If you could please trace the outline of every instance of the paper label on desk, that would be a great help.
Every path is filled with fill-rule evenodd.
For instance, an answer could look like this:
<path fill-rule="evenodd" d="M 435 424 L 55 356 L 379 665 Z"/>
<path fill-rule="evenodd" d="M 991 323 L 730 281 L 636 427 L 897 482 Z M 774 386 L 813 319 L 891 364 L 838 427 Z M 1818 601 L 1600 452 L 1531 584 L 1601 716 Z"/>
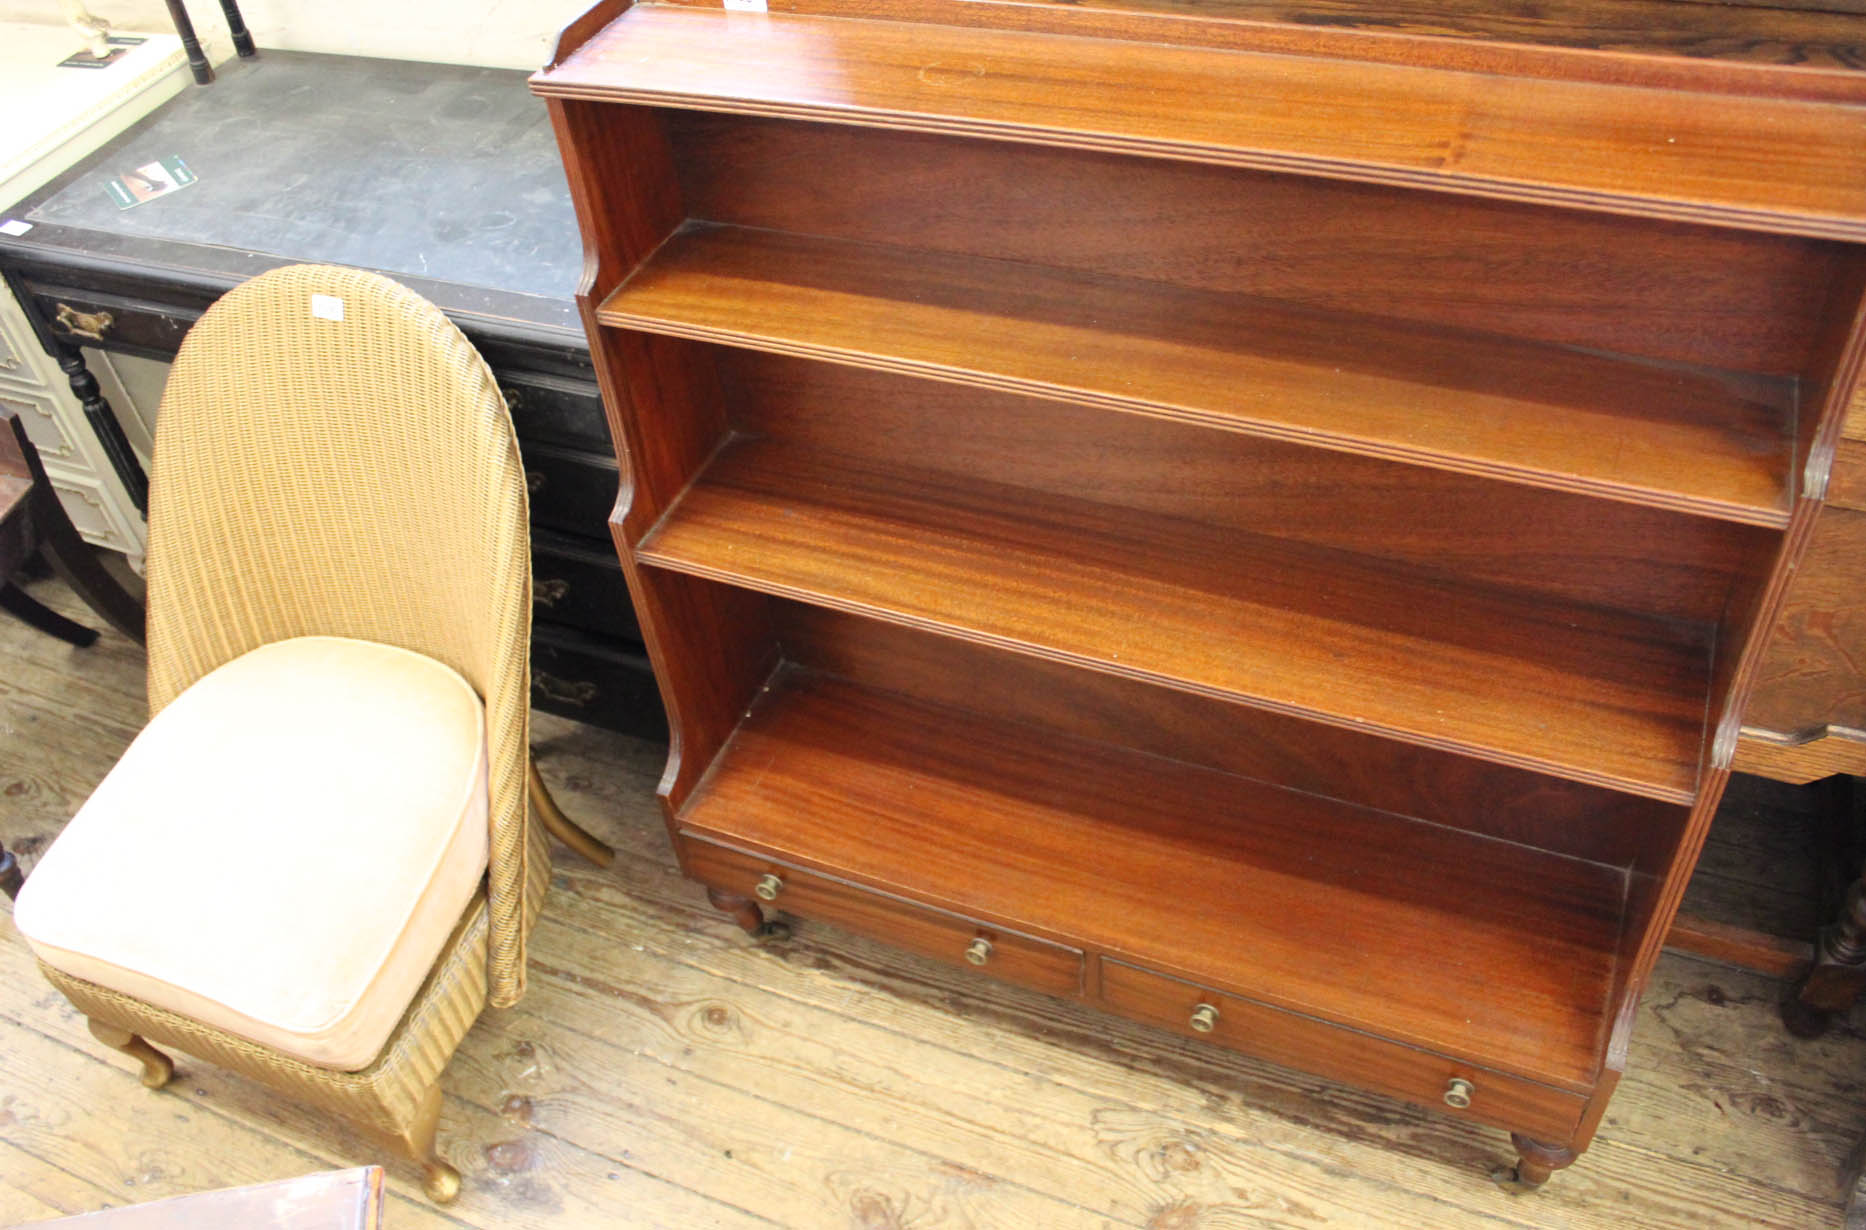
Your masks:
<path fill-rule="evenodd" d="M 767 5 L 766 0 L 723 0 L 723 7 L 729 11 L 763 13 L 767 12 Z"/>
<path fill-rule="evenodd" d="M 179 156 L 172 155 L 122 173 L 105 184 L 105 192 L 120 209 L 128 209 L 196 183 L 197 177 Z"/>
<path fill-rule="evenodd" d="M 18 219 L 7 219 L 0 222 L 0 234 L 13 237 L 25 235 L 33 228 L 33 224 Z"/>
<path fill-rule="evenodd" d="M 342 321 L 344 317 L 344 301 L 339 297 L 314 293 L 311 297 L 311 312 L 314 317 L 334 321 Z"/>

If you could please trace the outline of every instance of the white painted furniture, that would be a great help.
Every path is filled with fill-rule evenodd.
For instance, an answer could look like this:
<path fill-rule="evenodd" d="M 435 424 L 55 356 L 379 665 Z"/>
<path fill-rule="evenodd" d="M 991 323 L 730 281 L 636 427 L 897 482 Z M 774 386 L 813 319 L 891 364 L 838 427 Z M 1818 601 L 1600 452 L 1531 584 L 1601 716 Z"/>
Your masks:
<path fill-rule="evenodd" d="M 59 20 L 56 6 L 48 4 L 45 23 L 0 22 L 0 177 L 0 224 L 21 224 L 3 206 L 22 199 L 184 88 L 192 88 L 179 41 L 173 34 L 151 34 L 114 64 L 102 69 L 59 68 L 58 61 L 83 48 L 78 34 Z M 0 403 L 18 411 L 69 516 L 87 541 L 122 552 L 140 569 L 145 533 L 143 518 L 108 462 L 57 364 L 41 350 L 12 295 L 0 290 Z M 146 444 L 149 426 L 134 398 L 124 390 L 108 357 L 89 352 L 86 361 L 135 444 Z"/>

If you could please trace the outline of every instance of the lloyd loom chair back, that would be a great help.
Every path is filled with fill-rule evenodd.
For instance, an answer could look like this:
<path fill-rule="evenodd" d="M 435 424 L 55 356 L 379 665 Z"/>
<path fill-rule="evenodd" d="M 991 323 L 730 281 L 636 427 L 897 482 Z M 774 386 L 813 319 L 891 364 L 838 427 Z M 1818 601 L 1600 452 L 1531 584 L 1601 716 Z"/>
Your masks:
<path fill-rule="evenodd" d="M 148 554 L 148 688 L 152 715 L 207 672 L 260 645 L 309 634 L 351 637 L 412 649 L 454 668 L 480 693 L 486 708 L 490 809 L 488 993 L 497 1007 L 517 1001 L 525 986 L 525 937 L 542 898 L 548 863 L 546 840 L 527 820 L 530 603 L 527 489 L 507 408 L 482 357 L 438 308 L 387 278 L 337 267 L 295 266 L 263 274 L 228 293 L 193 327 L 175 360 L 156 427 Z"/>

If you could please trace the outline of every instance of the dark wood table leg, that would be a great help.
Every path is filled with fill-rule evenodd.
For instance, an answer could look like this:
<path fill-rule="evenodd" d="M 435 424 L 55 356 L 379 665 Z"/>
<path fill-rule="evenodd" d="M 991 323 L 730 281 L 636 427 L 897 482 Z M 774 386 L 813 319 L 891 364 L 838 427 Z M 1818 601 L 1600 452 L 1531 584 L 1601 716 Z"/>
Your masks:
<path fill-rule="evenodd" d="M 9 899 L 15 898 L 23 883 L 23 878 L 15 856 L 0 844 L 0 892 L 4 892 Z"/>
<path fill-rule="evenodd" d="M 32 483 L 33 525 L 39 554 L 82 601 L 124 635 L 139 643 L 144 643 L 145 614 L 143 604 L 106 569 L 66 516 L 38 455 L 26 435 L 18 416 L 0 416 L 0 430 L 10 431 L 27 468 Z M 6 608 L 38 626 L 46 626 L 10 597 Z M 21 591 L 9 590 L 34 608 L 45 609 Z M 64 620 L 54 612 L 44 611 L 55 620 Z M 94 640 L 96 634 L 87 628 L 81 629 Z"/>
<path fill-rule="evenodd" d="M 1866 795 L 1855 778 L 1830 778 L 1832 806 L 1827 810 L 1828 827 L 1822 836 L 1816 900 L 1823 915 L 1834 920 L 1820 929 L 1813 945 L 1812 964 L 1795 982 L 1780 1011 L 1786 1028 L 1798 1037 L 1811 1038 L 1824 1034 L 1834 1016 L 1845 1014 L 1866 991 L 1866 847 Z"/>
<path fill-rule="evenodd" d="M 1866 990 L 1866 871 L 1849 889 L 1838 921 L 1824 928 L 1817 943 L 1815 962 L 1782 1006 L 1782 1020 L 1791 1033 L 1801 1037 L 1815 1037 L 1825 1032 L 1834 1015 L 1847 1012 Z"/>
<path fill-rule="evenodd" d="M 256 54 L 256 47 L 243 21 L 237 0 L 220 0 L 220 5 L 225 16 L 236 52 L 242 58 L 253 58 Z"/>
<path fill-rule="evenodd" d="M 204 85 L 214 81 L 214 72 L 203 50 L 182 0 L 166 0 L 166 4 L 177 33 L 181 40 L 196 83 Z"/>
<path fill-rule="evenodd" d="M 41 603 L 16 585 L 10 584 L 0 585 L 0 608 L 34 628 L 78 647 L 87 647 L 94 643 L 99 635 L 95 630 L 71 620 Z"/>

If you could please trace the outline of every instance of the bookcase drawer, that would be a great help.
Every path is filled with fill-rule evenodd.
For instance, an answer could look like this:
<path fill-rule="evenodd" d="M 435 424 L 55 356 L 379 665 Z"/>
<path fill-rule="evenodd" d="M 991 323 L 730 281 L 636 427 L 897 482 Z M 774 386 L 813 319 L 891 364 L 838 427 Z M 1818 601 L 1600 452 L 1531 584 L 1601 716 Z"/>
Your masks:
<path fill-rule="evenodd" d="M 957 963 L 1055 996 L 1081 996 L 1084 961 L 1081 951 L 985 925 L 955 914 L 929 909 L 770 859 L 723 847 L 685 833 L 689 874 L 708 885 L 759 901 L 765 906 L 841 925 L 925 955 Z"/>
<path fill-rule="evenodd" d="M 1283 1065 L 1376 1090 L 1423 1105 L 1543 1139 L 1567 1139 L 1576 1129 L 1584 1103 L 1582 1097 L 1312 1018 L 1218 992 L 1117 961 L 1101 959 L 1101 994 L 1105 1006 L 1119 1013 L 1257 1056 Z M 1458 1105 L 1458 1094 L 1468 1098 L 1468 1105 Z M 1453 1082 L 1465 1082 L 1454 1092 Z"/>

